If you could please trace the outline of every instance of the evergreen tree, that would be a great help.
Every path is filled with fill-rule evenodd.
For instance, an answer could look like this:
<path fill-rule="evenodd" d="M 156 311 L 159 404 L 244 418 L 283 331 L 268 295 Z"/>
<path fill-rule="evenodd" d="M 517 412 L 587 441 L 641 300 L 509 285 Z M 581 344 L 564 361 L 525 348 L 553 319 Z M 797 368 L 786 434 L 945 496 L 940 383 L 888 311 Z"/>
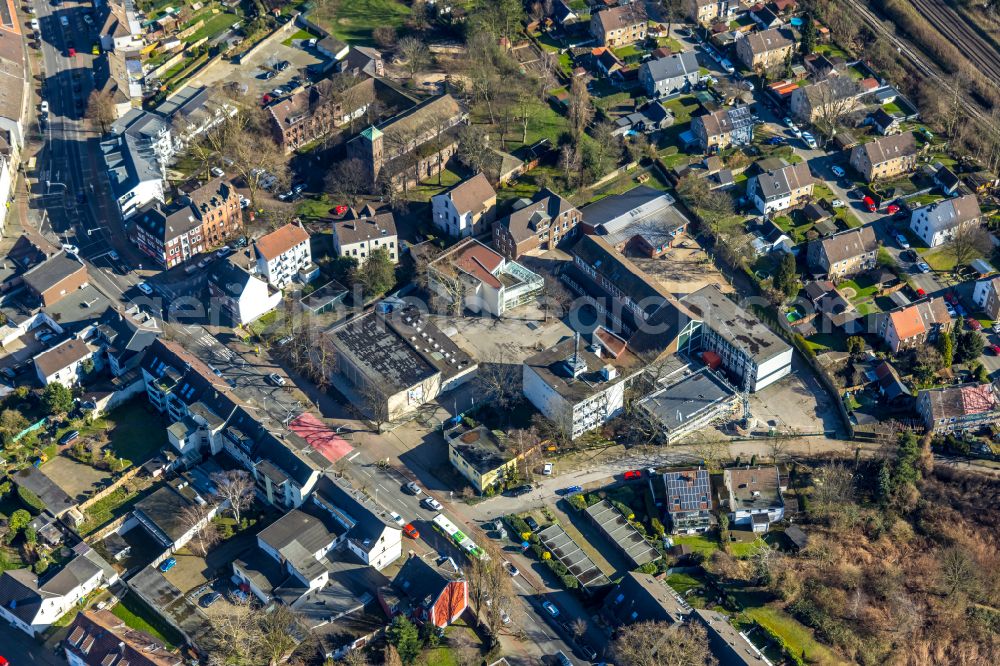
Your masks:
<path fill-rule="evenodd" d="M 951 335 L 942 335 L 938 337 L 937 348 L 942 357 L 942 367 L 947 368 L 953 364 L 953 341 Z"/>
<path fill-rule="evenodd" d="M 801 56 L 806 56 L 812 54 L 815 49 L 816 43 L 816 28 L 811 14 L 807 13 L 803 19 L 803 24 L 801 30 L 801 38 L 799 48 Z"/>
<path fill-rule="evenodd" d="M 403 664 L 412 664 L 420 654 L 422 643 L 417 627 L 406 618 L 398 615 L 386 631 L 386 637 L 388 642 L 395 647 Z"/>

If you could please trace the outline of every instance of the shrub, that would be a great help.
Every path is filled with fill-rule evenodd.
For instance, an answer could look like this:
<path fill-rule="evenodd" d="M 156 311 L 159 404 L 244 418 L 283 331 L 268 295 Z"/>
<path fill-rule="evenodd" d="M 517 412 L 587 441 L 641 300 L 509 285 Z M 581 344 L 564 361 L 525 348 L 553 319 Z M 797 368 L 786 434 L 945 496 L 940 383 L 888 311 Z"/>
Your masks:
<path fill-rule="evenodd" d="M 654 533 L 658 538 L 662 538 L 665 534 L 665 527 L 659 519 L 655 517 L 651 519 L 651 526 Z"/>
<path fill-rule="evenodd" d="M 511 514 L 506 517 L 507 522 L 515 533 L 520 534 L 530 533 L 531 531 L 527 524 L 518 515 Z M 526 536 L 523 540 L 527 540 Z"/>
<path fill-rule="evenodd" d="M 568 574 L 559 576 L 560 581 L 565 588 L 570 589 L 576 589 L 579 585 L 577 579 L 571 575 Z"/>
<path fill-rule="evenodd" d="M 550 552 L 548 551 L 544 551 L 541 556 L 543 560 L 550 560 L 552 556 Z"/>
<path fill-rule="evenodd" d="M 566 499 L 567 503 L 574 509 L 578 511 L 584 511 L 587 507 L 587 503 L 583 496 L 579 494 L 570 496 Z"/>
<path fill-rule="evenodd" d="M 611 503 L 624 515 L 626 519 L 630 520 L 634 520 L 635 515 L 631 508 L 623 503 L 614 499 L 610 499 Z"/>
<path fill-rule="evenodd" d="M 41 499 L 34 493 L 30 490 L 24 487 L 18 486 L 17 491 L 18 496 L 24 504 L 40 513 L 45 510 L 45 506 Z"/>

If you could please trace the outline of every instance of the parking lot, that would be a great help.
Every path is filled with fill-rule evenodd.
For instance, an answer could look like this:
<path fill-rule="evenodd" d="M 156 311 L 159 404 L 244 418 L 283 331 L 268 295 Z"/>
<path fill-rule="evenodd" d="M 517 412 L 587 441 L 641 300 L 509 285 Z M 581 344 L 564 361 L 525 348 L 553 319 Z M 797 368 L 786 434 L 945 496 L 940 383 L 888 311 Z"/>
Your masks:
<path fill-rule="evenodd" d="M 506 363 L 519 363 L 538 351 L 550 347 L 564 337 L 573 335 L 573 329 L 553 315 L 545 322 L 545 313 L 534 305 L 530 304 L 516 309 L 503 319 L 488 317 L 436 317 L 435 322 L 439 329 L 475 358 L 487 361 L 499 359 Z"/>
<path fill-rule="evenodd" d="M 313 49 L 307 49 L 294 45 L 288 46 L 277 41 L 265 48 L 261 48 L 248 59 L 238 63 L 221 60 L 204 71 L 199 77 L 199 85 L 210 85 L 217 82 L 245 84 L 249 95 L 259 97 L 280 85 L 284 85 L 292 78 L 297 76 L 306 81 L 306 70 L 309 66 L 325 62 L 325 58 Z M 275 74 L 273 78 L 265 80 L 262 75 L 280 61 L 289 61 L 289 68 Z"/>
<path fill-rule="evenodd" d="M 49 479 L 74 500 L 79 501 L 103 487 L 110 476 L 106 473 L 92 466 L 77 462 L 63 455 L 59 455 L 44 464 L 42 470 Z"/>
<path fill-rule="evenodd" d="M 767 430 L 769 425 L 775 425 L 779 431 L 802 433 L 835 432 L 840 425 L 835 405 L 830 404 L 828 395 L 804 363 L 796 355 L 793 359 L 792 371 L 790 375 L 754 394 L 749 395 L 750 410 L 757 423 L 755 430 Z"/>

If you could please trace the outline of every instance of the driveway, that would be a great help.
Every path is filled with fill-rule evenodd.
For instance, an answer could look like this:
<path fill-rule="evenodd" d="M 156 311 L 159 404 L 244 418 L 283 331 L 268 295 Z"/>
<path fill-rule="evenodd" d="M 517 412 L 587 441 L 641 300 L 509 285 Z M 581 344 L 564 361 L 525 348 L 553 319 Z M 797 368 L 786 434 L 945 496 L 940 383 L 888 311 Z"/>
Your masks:
<path fill-rule="evenodd" d="M 12 665 L 21 666 L 65 666 L 65 661 L 40 645 L 24 633 L 3 621 L 0 621 L 0 655 L 6 658 Z"/>

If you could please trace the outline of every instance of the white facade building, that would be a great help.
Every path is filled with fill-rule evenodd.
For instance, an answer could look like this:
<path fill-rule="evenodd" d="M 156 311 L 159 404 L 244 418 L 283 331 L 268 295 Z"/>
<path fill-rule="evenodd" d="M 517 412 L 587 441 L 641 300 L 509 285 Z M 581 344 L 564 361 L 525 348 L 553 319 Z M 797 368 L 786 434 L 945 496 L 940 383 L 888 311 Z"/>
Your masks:
<path fill-rule="evenodd" d="M 982 215 L 977 198 L 974 193 L 927 205 L 916 209 L 911 213 L 910 229 L 921 238 L 928 247 L 937 247 L 953 239 L 955 234 L 960 228 L 980 223 Z"/>
<path fill-rule="evenodd" d="M 310 235 L 298 224 L 290 223 L 258 239 L 254 245 L 254 255 L 256 259 L 257 273 L 265 278 L 268 283 L 279 289 L 283 289 L 294 280 L 301 271 L 308 271 L 312 265 Z"/>
<path fill-rule="evenodd" d="M 376 213 L 372 208 L 366 208 L 359 213 L 350 210 L 345 219 L 334 222 L 332 231 L 334 248 L 337 256 L 354 258 L 359 266 L 364 264 L 374 251 L 381 249 L 385 250 L 393 264 L 399 264 L 399 251 L 397 233 L 392 213 Z"/>

